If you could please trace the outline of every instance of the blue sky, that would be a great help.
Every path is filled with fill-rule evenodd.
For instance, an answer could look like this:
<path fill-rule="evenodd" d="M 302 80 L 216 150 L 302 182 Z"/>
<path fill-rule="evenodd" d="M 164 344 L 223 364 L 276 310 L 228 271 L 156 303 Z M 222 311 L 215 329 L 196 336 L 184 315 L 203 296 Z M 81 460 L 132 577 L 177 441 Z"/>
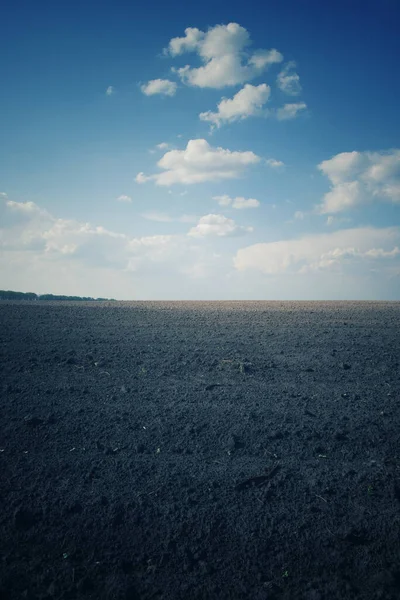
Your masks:
<path fill-rule="evenodd" d="M 325 2 L 292 0 L 287 2 L 206 3 L 185 5 L 160 2 L 129 6 L 124 2 L 16 2 L 6 7 L 2 34 L 0 116 L 0 287 L 27 291 L 104 296 L 129 299 L 400 299 L 400 137 L 398 60 L 400 43 L 397 31 L 400 9 L 396 0 L 336 2 L 327 10 Z"/>

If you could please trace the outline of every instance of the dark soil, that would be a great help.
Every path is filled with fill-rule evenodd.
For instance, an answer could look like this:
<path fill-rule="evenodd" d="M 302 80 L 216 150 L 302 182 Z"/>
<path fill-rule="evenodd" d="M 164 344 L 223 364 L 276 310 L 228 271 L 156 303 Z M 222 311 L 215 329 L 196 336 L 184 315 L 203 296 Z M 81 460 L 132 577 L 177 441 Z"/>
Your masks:
<path fill-rule="evenodd" d="M 0 595 L 2 600 L 61 600 L 229 599 L 274 600 L 399 599 L 400 593 L 400 303 L 212 303 L 4 303 L 0 304 L 1 399 L 0 404 Z"/>

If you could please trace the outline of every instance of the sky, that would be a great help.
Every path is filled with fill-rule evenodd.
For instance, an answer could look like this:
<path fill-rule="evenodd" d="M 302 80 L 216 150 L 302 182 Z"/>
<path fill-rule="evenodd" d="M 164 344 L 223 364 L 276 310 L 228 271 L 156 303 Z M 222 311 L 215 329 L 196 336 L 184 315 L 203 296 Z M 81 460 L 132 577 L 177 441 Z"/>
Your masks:
<path fill-rule="evenodd" d="M 0 289 L 139 300 L 400 300 L 400 79 L 398 75 L 400 3 L 396 0 L 358 0 L 327 3 L 316 0 L 181 3 L 175 2 L 128 3 L 119 1 L 14 1 L 3 8 L 0 111 Z"/>

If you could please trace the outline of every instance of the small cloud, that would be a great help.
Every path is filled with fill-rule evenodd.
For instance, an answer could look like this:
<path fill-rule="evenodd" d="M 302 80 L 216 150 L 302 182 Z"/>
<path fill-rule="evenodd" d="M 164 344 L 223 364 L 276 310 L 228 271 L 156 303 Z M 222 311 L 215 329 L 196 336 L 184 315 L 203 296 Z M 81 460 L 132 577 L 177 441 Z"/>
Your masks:
<path fill-rule="evenodd" d="M 287 94 L 292 96 L 296 96 L 300 94 L 302 89 L 301 87 L 299 75 L 294 70 L 297 64 L 293 61 L 289 61 L 284 67 L 277 77 L 277 84 L 280 90 Z"/>
<path fill-rule="evenodd" d="M 177 85 L 175 82 L 165 79 L 154 79 L 156 80 L 151 80 L 145 84 L 141 85 L 141 89 L 142 93 L 148 96 L 159 94 L 171 97 L 175 95 L 177 89 Z"/>
<path fill-rule="evenodd" d="M 115 88 L 112 86 L 108 86 L 105 93 L 107 96 L 111 96 L 111 95 L 115 94 Z"/>
<path fill-rule="evenodd" d="M 232 208 L 240 210 L 241 209 L 256 208 L 260 206 L 260 202 L 256 199 L 252 198 L 247 199 L 243 197 L 230 198 L 228 195 L 224 195 L 220 196 L 216 196 L 212 198 L 217 201 L 220 206 L 232 206 Z"/>
<path fill-rule="evenodd" d="M 139 184 L 153 179 L 157 185 L 168 186 L 179 183 L 186 185 L 211 181 L 220 181 L 226 179 L 238 178 L 246 168 L 260 162 L 260 157 L 250 151 L 232 151 L 220 147 L 214 148 L 204 139 L 188 140 L 186 150 L 170 150 L 156 163 L 164 172 L 148 176 L 140 172 L 135 178 Z"/>
<path fill-rule="evenodd" d="M 305 213 L 302 211 L 296 211 L 294 214 L 294 219 L 297 220 L 303 220 L 305 216 Z"/>
<path fill-rule="evenodd" d="M 158 144 L 157 143 L 156 148 L 158 148 L 160 150 L 165 150 L 169 148 L 169 144 L 165 142 L 163 142 Z"/>
<path fill-rule="evenodd" d="M 126 195 L 121 195 L 115 200 L 122 202 L 128 203 L 132 202 L 132 200 L 130 196 Z"/>
<path fill-rule="evenodd" d="M 145 176 L 143 172 L 141 172 L 137 174 L 135 178 L 136 183 L 141 184 L 146 183 L 147 181 L 151 180 L 151 177 L 147 176 Z"/>
<path fill-rule="evenodd" d="M 3 192 L 0 192 L 0 196 L 7 197 L 7 193 Z"/>
<path fill-rule="evenodd" d="M 246 119 L 252 116 L 259 116 L 263 114 L 262 106 L 269 100 L 271 90 L 269 86 L 265 83 L 258 86 L 247 84 L 230 99 L 223 98 L 217 106 L 217 112 L 213 112 L 209 111 L 201 113 L 199 116 L 201 120 L 210 122 L 218 128 L 223 124 Z"/>
<path fill-rule="evenodd" d="M 188 236 L 200 238 L 209 237 L 224 237 L 240 235 L 247 232 L 251 232 L 254 228 L 250 227 L 244 227 L 236 225 L 235 221 L 222 215 L 214 214 L 209 214 L 200 218 L 197 225 L 188 231 Z"/>
<path fill-rule="evenodd" d="M 285 166 L 285 163 L 282 161 L 277 160 L 273 158 L 270 158 L 265 161 L 268 166 L 275 169 L 279 169 Z"/>
<path fill-rule="evenodd" d="M 332 216 L 328 216 L 326 223 L 326 225 L 331 226 L 334 222 L 334 217 Z"/>
<path fill-rule="evenodd" d="M 282 107 L 277 110 L 276 114 L 278 120 L 288 120 L 296 118 L 300 112 L 304 111 L 307 107 L 306 103 L 302 102 L 298 103 L 287 103 Z"/>

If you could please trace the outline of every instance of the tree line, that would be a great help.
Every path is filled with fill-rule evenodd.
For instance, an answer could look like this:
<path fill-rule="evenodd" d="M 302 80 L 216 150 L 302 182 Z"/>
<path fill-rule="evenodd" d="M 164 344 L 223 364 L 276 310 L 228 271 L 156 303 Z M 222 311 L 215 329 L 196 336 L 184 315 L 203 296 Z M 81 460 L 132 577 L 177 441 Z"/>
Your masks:
<path fill-rule="evenodd" d="M 27 292 L 27 293 L 8 290 L 0 290 L 0 300 L 26 300 L 33 301 L 40 300 L 63 301 L 115 301 L 115 299 L 86 297 L 74 296 L 59 295 L 49 294 L 44 294 L 40 295 L 32 292 Z"/>

